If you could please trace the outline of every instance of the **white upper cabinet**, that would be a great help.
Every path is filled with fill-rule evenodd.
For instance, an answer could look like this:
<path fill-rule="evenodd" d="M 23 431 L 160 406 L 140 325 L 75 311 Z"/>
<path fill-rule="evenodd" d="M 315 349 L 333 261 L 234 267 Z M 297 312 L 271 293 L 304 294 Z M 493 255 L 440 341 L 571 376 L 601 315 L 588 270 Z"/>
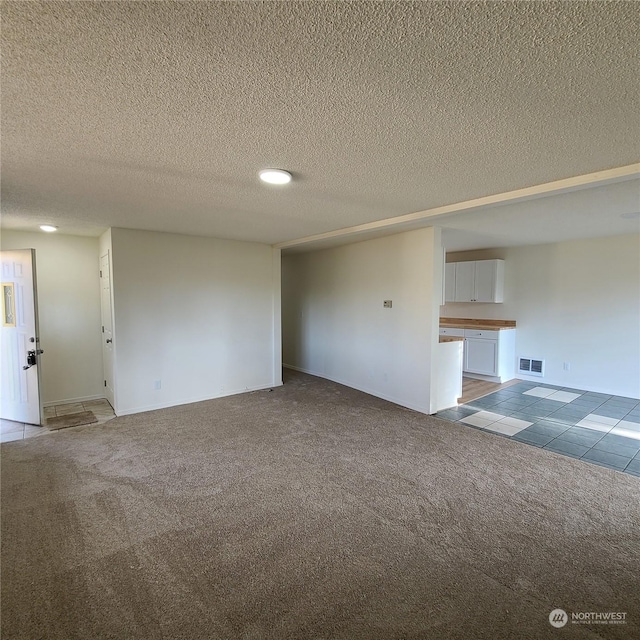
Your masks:
<path fill-rule="evenodd" d="M 444 298 L 445 302 L 453 301 L 455 298 L 456 272 L 456 263 L 445 263 L 445 275 Z"/>
<path fill-rule="evenodd" d="M 461 262 L 454 263 L 456 272 L 454 301 L 459 302 L 469 302 L 473 300 L 475 295 L 475 262 Z"/>
<path fill-rule="evenodd" d="M 497 303 L 503 302 L 504 282 L 504 260 L 482 260 L 480 261 L 470 261 L 451 263 L 446 263 L 445 274 L 445 302 L 474 302 Z"/>

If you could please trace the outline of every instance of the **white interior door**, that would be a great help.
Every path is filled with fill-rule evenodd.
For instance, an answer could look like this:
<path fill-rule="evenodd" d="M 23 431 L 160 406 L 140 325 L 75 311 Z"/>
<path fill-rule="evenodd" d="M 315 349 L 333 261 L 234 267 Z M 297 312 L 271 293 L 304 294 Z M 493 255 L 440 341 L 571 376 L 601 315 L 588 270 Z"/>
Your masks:
<path fill-rule="evenodd" d="M 113 331 L 110 274 L 110 262 L 109 251 L 105 255 L 101 256 L 100 261 L 101 303 L 102 325 L 102 333 L 103 339 L 102 346 L 105 395 L 114 409 L 114 370 L 113 363 L 114 359 L 113 344 Z"/>
<path fill-rule="evenodd" d="M 41 424 L 41 406 L 39 364 L 41 351 L 39 341 L 35 263 L 35 251 L 30 249 L 26 250 L 1 251 L 2 295 L 2 326 L 0 332 L 1 371 L 0 394 L 0 416 L 4 419 L 37 425 Z"/>

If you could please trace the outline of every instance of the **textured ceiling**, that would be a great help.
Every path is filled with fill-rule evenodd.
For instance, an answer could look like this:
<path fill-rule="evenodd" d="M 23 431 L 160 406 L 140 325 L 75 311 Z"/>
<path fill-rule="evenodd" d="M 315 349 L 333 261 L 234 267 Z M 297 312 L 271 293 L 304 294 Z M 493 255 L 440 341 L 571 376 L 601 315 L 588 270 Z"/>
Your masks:
<path fill-rule="evenodd" d="M 275 243 L 636 162 L 640 150 L 638 55 L 640 12 L 636 2 L 424 2 L 2 2 L 2 226 L 25 229 L 40 222 L 52 222 L 68 233 L 92 233 L 109 225 Z M 287 188 L 265 187 L 257 179 L 257 170 L 271 165 L 292 170 L 295 181 Z"/>

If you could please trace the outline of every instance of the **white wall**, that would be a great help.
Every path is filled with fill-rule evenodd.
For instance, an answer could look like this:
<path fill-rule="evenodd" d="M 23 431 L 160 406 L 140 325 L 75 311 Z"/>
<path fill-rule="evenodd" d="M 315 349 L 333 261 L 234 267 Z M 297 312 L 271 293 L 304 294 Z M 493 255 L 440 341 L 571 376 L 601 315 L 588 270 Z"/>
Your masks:
<path fill-rule="evenodd" d="M 640 236 L 636 234 L 595 239 L 493 250 L 447 254 L 447 261 L 501 258 L 505 260 L 505 302 L 501 304 L 451 303 L 441 307 L 441 316 L 453 317 L 517 320 L 516 355 L 544 359 L 546 369 L 544 379 L 517 375 L 521 378 L 576 388 L 639 398 L 640 393 Z M 570 363 L 570 372 L 563 369 L 563 362 Z"/>
<path fill-rule="evenodd" d="M 428 228 L 325 250 L 284 256 L 282 261 L 283 337 L 283 358 L 285 365 L 338 382 L 426 413 L 435 412 L 435 361 L 434 354 L 438 339 L 438 316 L 441 291 L 442 254 L 439 229 Z M 391 299 L 392 309 L 383 308 L 383 301 Z"/>
<path fill-rule="evenodd" d="M 36 249 L 36 261 L 41 348 L 45 351 L 41 360 L 41 393 L 44 404 L 54 404 L 71 401 L 103 397 L 99 279 L 98 238 L 29 232 L 2 230 L 2 250 L 17 249 Z"/>
<path fill-rule="evenodd" d="M 279 251 L 267 245 L 152 232 L 137 231 L 112 228 L 111 232 L 114 312 L 116 411 L 119 415 L 202 400 L 282 384 L 279 317 L 280 287 Z M 160 389 L 155 388 L 156 381 L 160 381 Z"/>

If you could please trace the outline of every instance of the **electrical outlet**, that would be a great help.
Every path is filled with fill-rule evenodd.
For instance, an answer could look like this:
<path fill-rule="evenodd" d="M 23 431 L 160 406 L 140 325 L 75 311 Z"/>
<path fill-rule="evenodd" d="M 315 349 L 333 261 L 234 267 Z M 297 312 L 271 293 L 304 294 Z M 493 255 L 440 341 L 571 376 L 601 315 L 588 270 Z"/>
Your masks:
<path fill-rule="evenodd" d="M 383 303 L 383 307 L 386 308 L 392 308 L 392 300 L 384 300 Z"/>
<path fill-rule="evenodd" d="M 563 370 L 565 371 L 569 371 L 571 370 L 571 366 L 570 362 L 564 362 L 563 365 Z"/>
<path fill-rule="evenodd" d="M 161 380 L 155 380 L 154 383 L 154 390 L 160 390 L 161 388 Z"/>

